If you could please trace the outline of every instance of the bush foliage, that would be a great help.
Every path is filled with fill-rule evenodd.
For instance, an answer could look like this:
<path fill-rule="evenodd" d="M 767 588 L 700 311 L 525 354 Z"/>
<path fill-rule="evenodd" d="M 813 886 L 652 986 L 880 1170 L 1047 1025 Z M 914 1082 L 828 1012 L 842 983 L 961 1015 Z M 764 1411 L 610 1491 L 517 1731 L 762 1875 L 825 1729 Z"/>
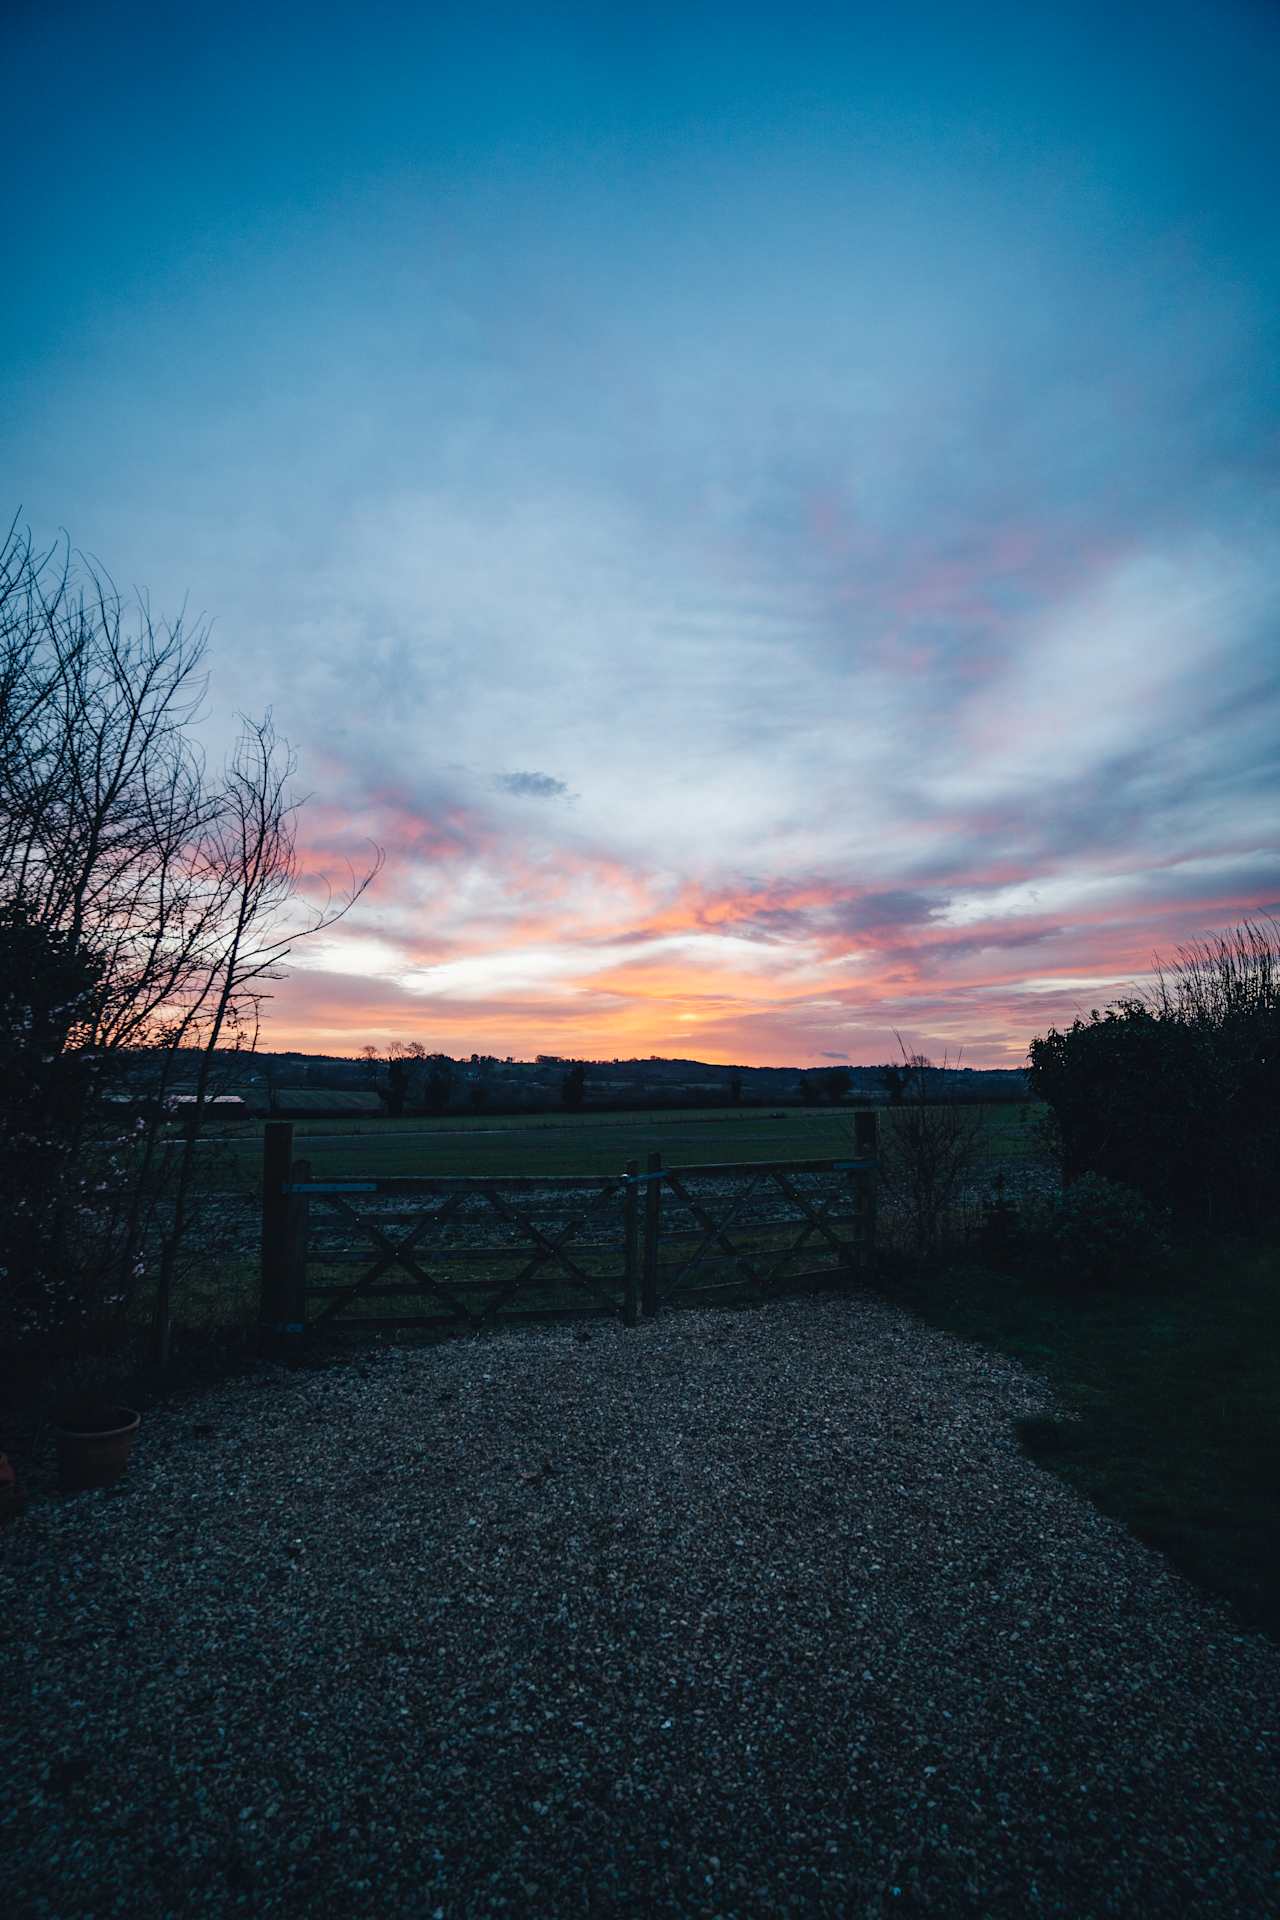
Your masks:
<path fill-rule="evenodd" d="M 1054 1280 L 1066 1290 L 1085 1292 L 1143 1286 L 1157 1280 L 1167 1271 L 1172 1255 L 1163 1217 L 1147 1204 L 1139 1191 L 1090 1172 L 1069 1186 L 1044 1220 L 1044 1242 Z"/>
<path fill-rule="evenodd" d="M 1034 1040 L 1030 1052 L 1031 1091 L 1053 1110 L 1066 1184 L 1092 1173 L 1138 1191 L 1150 1203 L 1196 1225 L 1262 1227 L 1280 1213 L 1280 925 L 1246 923 L 1232 932 L 1181 950 L 1171 967 L 1157 969 L 1155 988 Z"/>
<path fill-rule="evenodd" d="M 63 932 L 43 927 L 16 904 L 0 904 L 0 1336 L 7 1341 L 48 1325 L 57 1294 L 61 1313 L 83 1318 L 113 1289 L 101 1262 L 90 1257 L 88 1243 L 101 1237 L 87 1225 L 96 1215 L 90 1201 L 100 1169 L 88 1151 L 87 1110 L 91 1100 L 92 1064 L 73 1043 L 93 1021 L 103 973 L 101 964 Z"/>

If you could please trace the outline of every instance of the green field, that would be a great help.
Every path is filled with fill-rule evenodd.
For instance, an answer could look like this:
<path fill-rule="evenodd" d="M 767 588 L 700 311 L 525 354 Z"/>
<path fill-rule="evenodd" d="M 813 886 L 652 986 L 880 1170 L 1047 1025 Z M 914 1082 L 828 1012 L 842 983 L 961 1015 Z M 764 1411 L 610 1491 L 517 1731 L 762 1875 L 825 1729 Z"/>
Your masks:
<path fill-rule="evenodd" d="M 646 1113 L 558 1114 L 509 1118 L 473 1117 L 294 1121 L 295 1156 L 308 1159 L 314 1178 L 442 1174 L 576 1173 L 593 1174 L 621 1172 L 631 1158 L 643 1162 L 655 1150 L 670 1166 L 843 1157 L 852 1152 L 853 1109 L 792 1108 L 769 1111 L 753 1108 L 692 1112 L 682 1110 Z M 223 1130 L 203 1149 L 206 1183 L 225 1189 L 259 1192 L 263 1121 L 251 1120 Z M 1021 1158 L 1036 1151 L 1038 1107 L 1011 1103 L 980 1108 L 990 1159 Z M 881 1110 L 881 1126 L 893 1126 L 893 1110 Z"/>

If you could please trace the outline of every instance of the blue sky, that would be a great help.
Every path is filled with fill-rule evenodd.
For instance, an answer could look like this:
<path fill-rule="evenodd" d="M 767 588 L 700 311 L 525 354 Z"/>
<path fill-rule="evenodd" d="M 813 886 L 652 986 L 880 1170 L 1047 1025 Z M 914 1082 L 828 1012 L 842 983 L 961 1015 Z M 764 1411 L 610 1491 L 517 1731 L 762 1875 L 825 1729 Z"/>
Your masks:
<path fill-rule="evenodd" d="M 1267 7 L 1126 8 L 700 9 L 613 13 L 406 9 L 26 9 L 14 34 L 4 191 L 21 262 L 3 309 L 0 438 L 11 501 L 41 539 L 64 527 L 123 581 L 215 616 L 210 736 L 267 702 L 300 753 L 309 862 L 336 870 L 372 836 L 390 856 L 377 890 L 279 989 L 267 1038 L 339 1049 L 398 1035 L 455 1051 L 676 1052 L 733 1060 L 884 1059 L 894 1030 L 974 1062 L 1017 1063 L 1032 1032 L 1107 998 L 1180 941 L 1280 901 L 1276 784 L 1280 457 L 1279 15 Z"/>

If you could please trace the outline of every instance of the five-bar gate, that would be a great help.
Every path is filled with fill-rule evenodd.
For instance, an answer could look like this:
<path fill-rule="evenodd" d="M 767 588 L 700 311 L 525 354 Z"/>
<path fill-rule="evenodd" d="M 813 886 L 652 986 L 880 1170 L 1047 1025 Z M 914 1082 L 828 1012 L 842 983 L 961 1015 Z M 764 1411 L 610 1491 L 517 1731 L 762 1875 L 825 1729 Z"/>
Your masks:
<path fill-rule="evenodd" d="M 308 1161 L 295 1159 L 289 1123 L 268 1124 L 264 1152 L 261 1321 L 266 1335 L 287 1341 L 320 1329 L 427 1327 L 473 1329 L 508 1321 L 611 1315 L 633 1324 L 668 1307 L 766 1300 L 783 1293 L 845 1284 L 870 1265 L 876 1241 L 876 1115 L 859 1113 L 851 1158 L 665 1168 L 657 1154 L 614 1175 L 393 1176 L 313 1179 Z"/>

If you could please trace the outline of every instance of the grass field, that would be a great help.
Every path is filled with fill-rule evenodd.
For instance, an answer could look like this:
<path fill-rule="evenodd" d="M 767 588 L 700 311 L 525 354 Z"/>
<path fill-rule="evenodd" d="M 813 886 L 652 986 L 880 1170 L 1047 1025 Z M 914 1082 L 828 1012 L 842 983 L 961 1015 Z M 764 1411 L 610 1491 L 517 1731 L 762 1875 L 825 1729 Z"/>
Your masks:
<path fill-rule="evenodd" d="M 852 1150 L 852 1110 L 797 1108 L 770 1110 L 749 1108 L 694 1112 L 571 1114 L 508 1118 L 474 1117 L 294 1121 L 295 1154 L 310 1161 L 314 1178 L 387 1176 L 399 1174 L 613 1173 L 657 1150 L 669 1166 L 846 1156 Z M 204 1152 L 207 1183 L 246 1192 L 259 1192 L 263 1121 L 251 1120 L 218 1131 Z M 1038 1106 L 990 1105 L 980 1109 L 990 1159 L 1021 1158 L 1035 1151 Z M 893 1110 L 882 1110 L 881 1126 L 893 1126 Z"/>

